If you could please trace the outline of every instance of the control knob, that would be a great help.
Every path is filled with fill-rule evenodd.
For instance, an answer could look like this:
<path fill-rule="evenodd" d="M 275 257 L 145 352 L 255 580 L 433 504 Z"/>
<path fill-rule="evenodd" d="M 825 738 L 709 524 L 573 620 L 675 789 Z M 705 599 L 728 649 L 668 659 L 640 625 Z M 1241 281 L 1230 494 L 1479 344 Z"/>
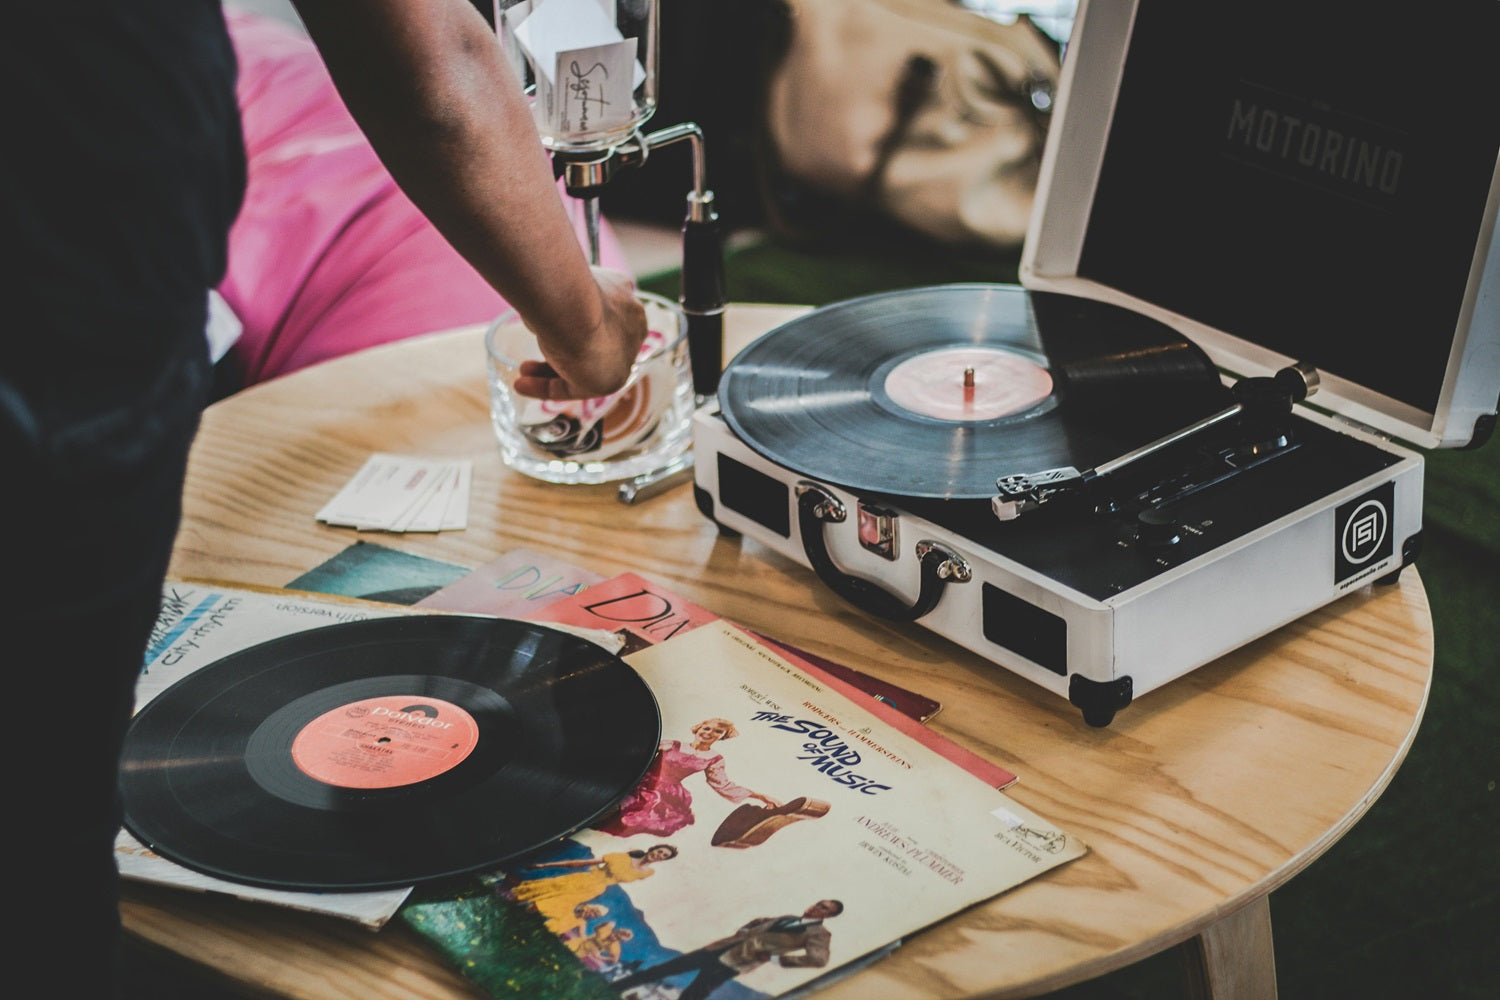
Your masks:
<path fill-rule="evenodd" d="M 1167 548 L 1178 544 L 1182 537 L 1182 530 L 1178 521 L 1168 513 L 1158 508 L 1153 507 L 1140 511 L 1137 515 L 1137 543 L 1143 546 L 1155 549 Z"/>

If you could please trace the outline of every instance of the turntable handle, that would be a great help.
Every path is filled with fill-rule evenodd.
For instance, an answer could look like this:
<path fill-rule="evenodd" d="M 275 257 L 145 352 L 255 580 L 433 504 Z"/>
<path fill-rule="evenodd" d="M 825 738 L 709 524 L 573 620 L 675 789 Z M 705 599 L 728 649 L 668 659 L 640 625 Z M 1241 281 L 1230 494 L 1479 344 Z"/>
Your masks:
<path fill-rule="evenodd" d="M 833 495 L 810 483 L 798 483 L 798 512 L 799 530 L 805 554 L 818 577 L 837 594 L 855 607 L 881 618 L 894 621 L 916 621 L 936 608 L 948 581 L 965 582 L 970 576 L 969 567 L 962 560 L 934 543 L 921 543 L 917 549 L 920 560 L 921 585 L 916 602 L 910 605 L 872 582 L 843 573 L 834 564 L 825 544 L 823 526 L 825 522 L 842 522 L 846 517 L 843 504 Z"/>

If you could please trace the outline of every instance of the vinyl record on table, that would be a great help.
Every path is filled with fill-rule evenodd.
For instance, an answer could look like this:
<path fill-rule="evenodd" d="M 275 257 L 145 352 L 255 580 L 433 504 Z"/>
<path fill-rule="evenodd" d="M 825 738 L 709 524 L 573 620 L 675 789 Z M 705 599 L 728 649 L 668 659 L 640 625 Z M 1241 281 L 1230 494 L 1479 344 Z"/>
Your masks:
<path fill-rule="evenodd" d="M 984 499 L 993 496 L 998 476 L 1071 466 L 1083 469 L 1114 458 L 1225 406 L 1225 390 L 1205 353 L 1164 324 L 1107 303 L 995 284 L 956 284 L 881 293 L 822 307 L 770 331 L 737 355 L 726 368 L 718 392 L 722 415 L 736 435 L 759 454 L 795 472 L 848 488 L 907 498 Z"/>
<path fill-rule="evenodd" d="M 653 760 L 660 736 L 660 710 L 646 682 L 618 656 L 564 631 L 514 620 L 442 615 L 415 615 L 356 621 L 296 633 L 235 652 L 186 676 L 140 708 L 127 733 L 120 775 L 127 830 L 151 849 L 182 866 L 224 879 L 281 889 L 344 890 L 390 888 L 492 868 L 586 826 L 635 787 Z"/>

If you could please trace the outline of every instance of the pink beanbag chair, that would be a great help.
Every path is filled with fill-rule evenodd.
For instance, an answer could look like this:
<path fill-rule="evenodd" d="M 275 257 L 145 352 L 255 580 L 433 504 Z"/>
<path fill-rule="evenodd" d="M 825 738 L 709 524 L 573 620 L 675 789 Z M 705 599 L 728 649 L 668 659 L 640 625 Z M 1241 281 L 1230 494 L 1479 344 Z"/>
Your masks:
<path fill-rule="evenodd" d="M 507 303 L 452 248 L 398 188 L 344 107 L 312 42 L 295 27 L 232 9 L 226 12 L 239 63 L 238 97 L 249 164 L 245 203 L 230 233 L 227 275 L 218 290 L 243 327 L 230 352 L 247 385 L 356 350 L 423 333 L 487 321 L 504 311 Z M 613 232 L 601 225 L 601 264 L 627 271 L 624 255 Z M 581 211 L 573 213 L 582 239 Z"/>

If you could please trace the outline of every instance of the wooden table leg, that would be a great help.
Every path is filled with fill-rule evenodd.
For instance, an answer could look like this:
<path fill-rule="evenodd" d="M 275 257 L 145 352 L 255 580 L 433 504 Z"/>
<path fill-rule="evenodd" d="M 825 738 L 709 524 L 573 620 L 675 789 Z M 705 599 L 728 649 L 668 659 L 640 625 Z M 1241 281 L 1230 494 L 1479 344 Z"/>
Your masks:
<path fill-rule="evenodd" d="M 1271 1000 L 1277 993 L 1269 899 L 1268 894 L 1222 918 L 1195 938 L 1184 943 L 1179 950 L 1183 963 L 1188 996 L 1197 1000 Z"/>

